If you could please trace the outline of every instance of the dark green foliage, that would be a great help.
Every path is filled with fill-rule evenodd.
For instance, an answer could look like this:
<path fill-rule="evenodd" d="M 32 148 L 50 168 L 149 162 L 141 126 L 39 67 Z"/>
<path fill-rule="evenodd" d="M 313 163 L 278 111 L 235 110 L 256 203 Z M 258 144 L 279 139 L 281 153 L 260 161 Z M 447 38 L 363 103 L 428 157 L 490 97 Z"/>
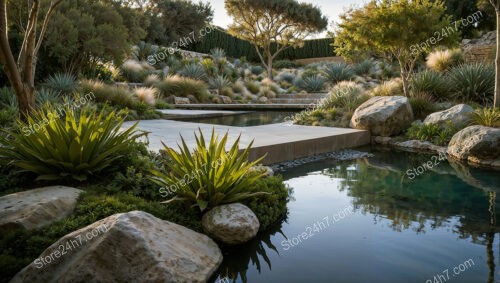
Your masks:
<path fill-rule="evenodd" d="M 423 124 L 414 124 L 406 131 L 406 136 L 411 139 L 416 139 L 422 141 L 428 141 L 434 143 L 434 144 L 443 146 L 447 145 L 455 133 L 457 133 L 460 129 L 455 128 L 451 123 L 447 123 L 449 124 L 443 127 L 439 125 L 435 124 L 431 124 L 427 125 Z"/>
<path fill-rule="evenodd" d="M 275 176 L 273 177 L 264 178 L 255 182 L 254 186 L 265 192 L 270 194 L 259 196 L 245 202 L 243 203 L 246 205 L 254 212 L 259 220 L 261 231 L 267 230 L 270 226 L 285 217 L 287 212 L 287 204 L 292 193 L 292 189 L 287 187 L 283 182 L 282 176 Z"/>
<path fill-rule="evenodd" d="M 74 75 L 67 73 L 57 73 L 48 77 L 46 81 L 45 82 L 46 87 L 47 87 L 52 90 L 61 95 L 68 95 L 75 91 L 78 85 L 76 78 Z"/>
<path fill-rule="evenodd" d="M 190 40 L 194 41 L 199 39 L 200 31 L 205 28 L 207 22 L 210 23 L 213 17 L 213 12 L 210 4 L 201 2 L 197 3 L 193 1 L 163 0 L 153 0 L 148 3 L 146 8 L 149 15 L 149 19 L 151 23 L 148 29 L 147 37 L 147 41 L 167 46 L 172 44 L 172 47 L 177 48 L 190 43 Z M 193 31 L 195 39 L 193 39 Z"/>
<path fill-rule="evenodd" d="M 412 93 L 426 93 L 430 95 L 437 100 L 442 101 L 446 100 L 449 96 L 450 92 L 450 86 L 447 79 L 439 73 L 430 70 L 426 70 L 418 73 L 410 80 L 410 89 Z"/>
<path fill-rule="evenodd" d="M 228 57 L 237 58 L 245 56 L 248 61 L 255 62 L 259 62 L 260 60 L 255 50 L 255 47 L 248 42 L 237 38 L 228 34 L 224 29 L 216 28 L 199 41 L 184 47 L 187 50 L 203 53 L 208 53 L 214 48 L 219 47 L 223 49 Z M 276 60 L 291 60 L 322 57 L 331 57 L 336 55 L 331 45 L 333 43 L 333 39 L 329 38 L 322 39 L 306 40 L 303 47 L 286 49 L 277 55 Z M 272 49 L 275 50 L 275 45 Z"/>
<path fill-rule="evenodd" d="M 450 69 L 448 76 L 449 78 L 452 96 L 456 99 L 467 102 L 471 101 L 480 103 L 484 105 L 488 105 L 492 102 L 495 85 L 495 66 L 479 63 L 474 64 L 466 64 Z"/>
<path fill-rule="evenodd" d="M 434 102 L 431 96 L 424 92 L 420 92 L 422 93 L 417 93 L 412 95 L 409 99 L 410 104 L 412 108 L 414 116 L 417 119 L 423 119 L 436 110 L 434 106 Z"/>
<path fill-rule="evenodd" d="M 295 62 L 290 60 L 285 59 L 283 60 L 278 60 L 273 63 L 273 67 L 276 69 L 280 69 L 287 68 L 291 69 L 292 68 L 298 68 L 302 66 L 301 64 Z"/>

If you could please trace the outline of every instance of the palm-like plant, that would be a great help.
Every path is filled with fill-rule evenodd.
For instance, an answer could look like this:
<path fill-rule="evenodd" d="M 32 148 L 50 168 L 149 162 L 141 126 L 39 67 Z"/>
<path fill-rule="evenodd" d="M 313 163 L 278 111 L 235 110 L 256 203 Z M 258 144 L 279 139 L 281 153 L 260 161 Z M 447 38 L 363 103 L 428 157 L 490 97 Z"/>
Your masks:
<path fill-rule="evenodd" d="M 2 130 L 8 136 L 0 136 L 0 161 L 17 168 L 22 172 L 27 171 L 36 173 L 38 176 L 37 180 L 52 180 L 70 178 L 80 181 L 85 181 L 89 176 L 97 173 L 108 167 L 116 160 L 122 157 L 126 152 L 128 145 L 143 134 L 136 131 L 136 124 L 125 131 L 121 131 L 121 126 L 124 121 L 124 117 L 119 117 L 113 112 L 105 115 L 103 110 L 98 114 L 94 111 L 76 114 L 71 107 L 65 106 L 63 114 L 47 103 L 45 110 L 37 110 L 32 112 L 26 122 L 18 121 L 21 132 L 13 132 Z"/>
<path fill-rule="evenodd" d="M 179 147 L 179 151 L 164 145 L 165 150 L 172 161 L 168 166 L 169 174 L 156 171 L 151 172 L 155 176 L 151 179 L 160 186 L 169 188 L 174 197 L 165 202 L 180 201 L 187 201 L 200 208 L 201 211 L 223 204 L 239 202 L 254 196 L 265 194 L 251 185 L 265 174 L 261 172 L 249 171 L 251 167 L 259 163 L 264 157 L 252 162 L 248 162 L 248 155 L 253 142 L 244 150 L 240 154 L 239 149 L 240 136 L 234 143 L 229 151 L 225 150 L 228 137 L 228 132 L 219 140 L 213 129 L 210 140 L 207 144 L 200 128 L 199 135 L 195 135 L 196 141 L 196 147 L 192 153 L 181 135 L 182 143 Z"/>

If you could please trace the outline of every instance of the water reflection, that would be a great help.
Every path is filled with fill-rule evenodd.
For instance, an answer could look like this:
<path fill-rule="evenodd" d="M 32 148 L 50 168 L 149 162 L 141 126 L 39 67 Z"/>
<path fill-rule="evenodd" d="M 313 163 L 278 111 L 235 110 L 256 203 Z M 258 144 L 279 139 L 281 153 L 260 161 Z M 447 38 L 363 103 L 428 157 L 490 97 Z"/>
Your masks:
<path fill-rule="evenodd" d="M 481 282 L 495 282 L 495 261 L 500 260 L 500 255 L 495 259 L 494 244 L 500 230 L 497 221 L 500 211 L 496 208 L 500 200 L 496 198 L 496 193 L 500 191 L 500 175 L 498 171 L 470 167 L 460 163 L 443 161 L 413 179 L 409 179 L 408 171 L 431 160 L 431 156 L 400 152 L 374 151 L 375 157 L 342 163 L 326 160 L 291 169 L 284 173 L 285 180 L 314 180 L 311 175 L 329 177 L 336 186 L 330 189 L 342 192 L 353 206 L 363 217 L 371 219 L 372 224 L 367 235 L 373 237 L 372 233 L 387 234 L 378 224 L 383 222 L 389 226 L 392 231 L 405 235 L 408 239 L 408 246 L 426 245 L 428 239 L 422 237 L 427 234 L 437 235 L 450 234 L 456 235 L 461 242 L 457 245 L 464 248 L 464 255 L 473 256 L 472 247 L 466 243 L 484 246 L 484 267 L 489 273 L 483 275 L 480 267 L 455 280 L 457 282 L 479 282 L 476 278 L 482 278 Z M 300 258 L 301 253 L 291 253 L 281 257 L 274 257 L 274 263 L 268 253 L 279 254 L 276 246 L 286 234 L 324 217 L 319 207 L 329 204 L 324 203 L 312 204 L 304 202 L 297 196 L 297 201 L 292 204 L 295 209 L 305 205 L 310 214 L 307 219 L 301 213 L 301 218 L 291 216 L 288 223 L 284 223 L 269 233 L 261 233 L 257 239 L 248 245 L 231 250 L 225 250 L 225 259 L 219 278 L 232 278 L 234 282 L 248 282 L 248 274 L 257 279 L 251 282 L 261 282 L 258 275 L 265 272 L 268 277 L 273 264 L 287 267 L 294 266 L 298 269 L 289 272 L 301 274 Z M 329 232 L 345 245 L 356 245 L 356 239 L 340 239 L 339 232 L 355 236 L 360 233 L 367 233 L 366 229 L 352 224 L 343 231 Z M 361 277 L 356 280 L 352 279 L 352 270 L 333 274 L 329 270 L 322 274 L 315 274 L 318 278 L 329 277 L 343 279 L 348 278 L 347 282 L 362 282 Z M 314 238 L 315 245 L 311 242 L 307 244 L 309 248 L 333 249 L 331 241 L 320 242 L 320 238 Z M 370 257 L 369 250 L 366 254 L 356 255 L 345 259 L 346 265 L 353 266 L 362 265 L 360 256 Z M 448 244 L 444 238 L 430 243 L 440 256 L 448 252 L 441 247 Z M 408 269 L 407 273 L 399 275 L 415 279 L 415 275 L 422 276 L 423 270 L 418 270 L 418 275 L 413 267 Z M 457 264 L 456 259 L 448 259 L 449 262 L 437 262 L 451 268 Z M 392 246 L 387 255 L 397 258 L 405 255 L 394 255 L 398 250 Z M 430 255 L 422 251 L 415 250 L 415 258 L 422 258 Z M 392 265 L 373 261 L 372 265 L 383 266 L 390 270 Z M 335 255 L 326 255 L 323 261 L 336 261 Z M 379 278 L 371 282 L 389 282 L 388 278 Z M 281 279 L 280 274 L 272 273 L 273 279 Z M 318 279 L 311 278 L 311 282 L 329 282 Z M 312 190 L 304 193 L 310 195 L 319 193 Z M 308 249 L 302 251 L 306 256 L 310 256 Z M 412 233 L 420 237 L 408 236 L 408 230 Z M 377 274 L 379 276 L 390 276 L 389 273 Z M 263 270 L 262 259 L 266 264 L 266 270 Z M 295 188 L 296 193 L 303 188 Z M 323 186 L 320 182 L 315 186 Z"/>
<path fill-rule="evenodd" d="M 286 117 L 291 117 L 296 114 L 296 112 L 284 111 L 260 111 L 258 112 L 252 112 L 243 114 L 218 117 L 195 119 L 176 119 L 180 120 L 199 123 L 231 126 L 240 127 L 254 126 L 270 124 L 281 123 L 286 122 Z"/>

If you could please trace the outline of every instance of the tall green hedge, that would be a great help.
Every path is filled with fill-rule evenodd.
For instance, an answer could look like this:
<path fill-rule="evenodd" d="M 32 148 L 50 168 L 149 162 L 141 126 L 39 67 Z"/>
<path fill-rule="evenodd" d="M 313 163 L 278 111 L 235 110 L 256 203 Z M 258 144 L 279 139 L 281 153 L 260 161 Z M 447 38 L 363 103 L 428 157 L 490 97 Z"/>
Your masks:
<path fill-rule="evenodd" d="M 209 53 L 211 49 L 218 47 L 224 49 L 226 52 L 227 56 L 235 58 L 246 57 L 248 61 L 256 62 L 260 62 L 259 58 L 254 46 L 248 42 L 237 38 L 229 34 L 225 31 L 216 27 L 212 32 L 208 34 L 200 41 L 192 44 L 185 47 L 186 50 L 202 53 Z M 328 57 L 335 56 L 333 48 L 331 45 L 334 39 L 328 38 L 321 39 L 306 40 L 302 48 L 289 48 L 280 53 L 276 59 L 277 60 L 289 59 L 290 60 L 321 57 Z"/>

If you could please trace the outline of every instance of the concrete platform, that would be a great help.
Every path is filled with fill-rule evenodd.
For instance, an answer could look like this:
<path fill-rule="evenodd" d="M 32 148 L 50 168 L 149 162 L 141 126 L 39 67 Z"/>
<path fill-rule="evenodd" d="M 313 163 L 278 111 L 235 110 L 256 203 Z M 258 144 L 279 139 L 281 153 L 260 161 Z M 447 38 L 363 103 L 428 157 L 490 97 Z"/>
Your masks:
<path fill-rule="evenodd" d="M 248 127 L 235 127 L 164 120 L 148 120 L 139 122 L 138 129 L 149 132 L 149 150 L 157 151 L 163 148 L 161 141 L 170 147 L 177 148 L 181 134 L 190 148 L 194 148 L 195 144 L 194 133 L 201 129 L 206 139 L 210 138 L 212 129 L 221 136 L 229 131 L 228 144 L 228 149 L 241 133 L 240 145 L 241 149 L 247 146 L 254 139 L 254 144 L 249 156 L 250 160 L 254 160 L 263 155 L 268 154 L 262 164 L 271 164 L 319 154 L 349 148 L 359 147 L 370 143 L 370 135 L 368 131 L 342 128 L 318 127 L 293 125 L 285 123 Z M 127 128 L 134 124 L 134 122 L 126 122 L 122 127 Z"/>

